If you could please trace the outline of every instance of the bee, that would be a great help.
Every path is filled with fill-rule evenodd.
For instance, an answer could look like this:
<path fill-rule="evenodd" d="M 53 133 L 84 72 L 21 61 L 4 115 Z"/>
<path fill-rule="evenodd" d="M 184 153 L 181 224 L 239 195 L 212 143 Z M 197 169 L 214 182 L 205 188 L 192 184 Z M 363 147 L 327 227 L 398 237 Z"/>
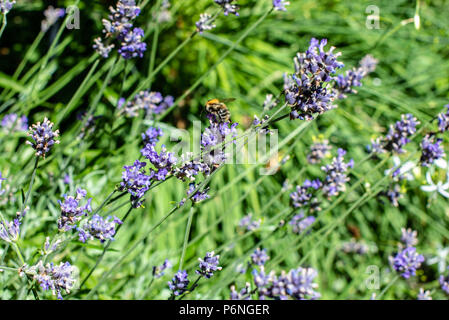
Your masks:
<path fill-rule="evenodd" d="M 236 100 L 233 98 L 229 98 L 225 99 L 221 99 L 223 100 L 216 99 L 212 99 L 207 101 L 205 108 L 208 113 L 215 116 L 216 121 L 220 122 L 221 123 L 225 122 L 229 122 L 231 114 L 226 105 L 225 102 L 230 102 Z"/>

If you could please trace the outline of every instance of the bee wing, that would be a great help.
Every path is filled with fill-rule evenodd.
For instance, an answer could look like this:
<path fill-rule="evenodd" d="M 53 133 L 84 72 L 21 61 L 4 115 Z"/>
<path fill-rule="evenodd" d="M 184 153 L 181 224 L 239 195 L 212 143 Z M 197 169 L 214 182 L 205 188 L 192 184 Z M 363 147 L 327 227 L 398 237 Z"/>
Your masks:
<path fill-rule="evenodd" d="M 220 102 L 226 103 L 227 102 L 231 102 L 237 100 L 234 98 L 223 98 L 225 99 L 220 99 L 219 98 Z"/>

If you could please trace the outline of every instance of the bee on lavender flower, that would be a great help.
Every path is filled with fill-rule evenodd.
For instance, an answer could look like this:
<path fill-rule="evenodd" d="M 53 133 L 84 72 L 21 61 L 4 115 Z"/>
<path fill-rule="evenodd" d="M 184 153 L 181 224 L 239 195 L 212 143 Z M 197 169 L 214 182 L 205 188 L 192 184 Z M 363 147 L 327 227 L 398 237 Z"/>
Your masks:
<path fill-rule="evenodd" d="M 206 111 L 211 115 L 215 117 L 215 120 L 219 123 L 223 123 L 230 122 L 230 118 L 231 114 L 226 105 L 225 102 L 230 102 L 235 100 L 235 98 L 218 99 L 214 99 L 208 100 L 205 107 Z"/>

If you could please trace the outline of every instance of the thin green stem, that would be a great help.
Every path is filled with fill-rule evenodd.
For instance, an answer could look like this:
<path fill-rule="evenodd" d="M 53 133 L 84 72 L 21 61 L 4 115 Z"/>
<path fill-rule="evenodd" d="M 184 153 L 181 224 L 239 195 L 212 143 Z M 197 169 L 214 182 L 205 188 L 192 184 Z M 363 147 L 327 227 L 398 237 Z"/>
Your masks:
<path fill-rule="evenodd" d="M 3 16 L 2 27 L 1 25 L 0 32 L 0 39 L 2 35 L 5 28 L 6 28 L 7 22 L 6 14 L 1 15 Z"/>
<path fill-rule="evenodd" d="M 23 267 L 26 263 L 25 260 L 17 243 L 12 243 L 12 245 Z M 31 289 L 34 296 L 35 300 L 40 300 L 37 292 L 35 288 L 34 287 L 33 279 L 31 279 L 29 275 L 26 275 L 27 279 L 31 284 Z"/>
<path fill-rule="evenodd" d="M 26 209 L 26 206 L 28 202 L 31 192 L 34 182 L 38 166 L 39 161 L 39 157 L 36 157 L 35 162 L 34 168 L 32 174 L 28 190 L 26 194 L 24 202 L 22 203 L 21 210 L 21 215 L 24 216 L 24 213 Z"/>
<path fill-rule="evenodd" d="M 188 241 L 190 233 L 193 215 L 195 210 L 193 204 L 192 206 L 190 209 L 190 210 L 186 227 L 184 238 L 183 246 L 181 255 L 179 263 L 179 270 L 182 270 L 183 265 Z"/>
<path fill-rule="evenodd" d="M 91 269 L 84 279 L 82 281 L 80 285 L 78 290 L 82 290 L 81 289 L 92 274 L 96 269 L 101 262 L 105 255 L 107 250 L 111 244 L 113 242 L 110 240 L 109 239 L 103 250 L 101 255 L 97 258 L 97 260 L 95 264 Z M 129 215 L 133 208 L 132 205 L 127 212 L 122 220 L 123 223 L 124 223 Z M 121 223 L 117 228 L 116 230 L 116 234 L 118 233 L 122 225 Z"/>
<path fill-rule="evenodd" d="M 392 279 L 388 284 L 381 292 L 376 298 L 376 300 L 377 300 L 383 297 L 384 295 L 393 284 L 398 280 L 400 276 L 398 275 L 396 275 L 395 278 Z"/>

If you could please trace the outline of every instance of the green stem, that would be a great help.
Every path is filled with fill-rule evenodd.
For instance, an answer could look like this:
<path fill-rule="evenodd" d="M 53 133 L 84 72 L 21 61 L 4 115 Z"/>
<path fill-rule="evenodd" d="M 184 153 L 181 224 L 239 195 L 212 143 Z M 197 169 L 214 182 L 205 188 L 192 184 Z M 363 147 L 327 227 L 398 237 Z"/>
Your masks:
<path fill-rule="evenodd" d="M 82 281 L 80 285 L 78 290 L 82 290 L 81 289 L 92 274 L 96 269 L 104 257 L 106 253 L 107 249 L 108 249 L 112 242 L 110 239 L 107 243 L 103 250 L 102 254 L 98 257 L 96 262 L 94 266 L 91 269 L 88 274 Z M 129 215 L 133 208 L 132 205 L 127 212 L 122 220 L 123 223 L 124 223 Z M 116 234 L 117 234 L 123 224 L 119 224 L 116 230 Z"/>
<path fill-rule="evenodd" d="M 186 227 L 182 251 L 179 264 L 179 270 L 182 270 L 183 265 L 188 241 L 190 233 L 193 215 L 195 210 L 193 204 L 192 206 L 190 209 L 190 210 Z"/>
<path fill-rule="evenodd" d="M 26 210 L 26 206 L 28 202 L 31 192 L 34 182 L 38 166 L 39 161 L 39 157 L 36 157 L 35 163 L 28 191 L 27 191 L 24 202 L 22 203 L 21 210 L 21 214 L 23 218 L 24 212 Z"/>
<path fill-rule="evenodd" d="M 396 275 L 394 279 L 393 277 L 393 280 L 388 283 L 388 284 L 382 291 L 379 295 L 380 296 L 376 297 L 376 300 L 380 299 L 388 290 L 399 278 L 401 276 L 397 275 Z"/>
<path fill-rule="evenodd" d="M 24 265 L 25 267 L 26 263 L 25 260 L 18 245 L 16 243 L 12 243 L 12 245 L 23 267 Z M 28 275 L 26 275 L 28 281 L 31 282 L 31 289 L 33 293 L 35 300 L 40 300 L 37 292 L 35 288 L 34 289 L 33 279 Z"/>
<path fill-rule="evenodd" d="M 6 14 L 4 14 L 3 17 L 2 25 L 0 29 L 0 39 L 2 35 L 5 28 L 6 28 L 7 22 Z"/>

